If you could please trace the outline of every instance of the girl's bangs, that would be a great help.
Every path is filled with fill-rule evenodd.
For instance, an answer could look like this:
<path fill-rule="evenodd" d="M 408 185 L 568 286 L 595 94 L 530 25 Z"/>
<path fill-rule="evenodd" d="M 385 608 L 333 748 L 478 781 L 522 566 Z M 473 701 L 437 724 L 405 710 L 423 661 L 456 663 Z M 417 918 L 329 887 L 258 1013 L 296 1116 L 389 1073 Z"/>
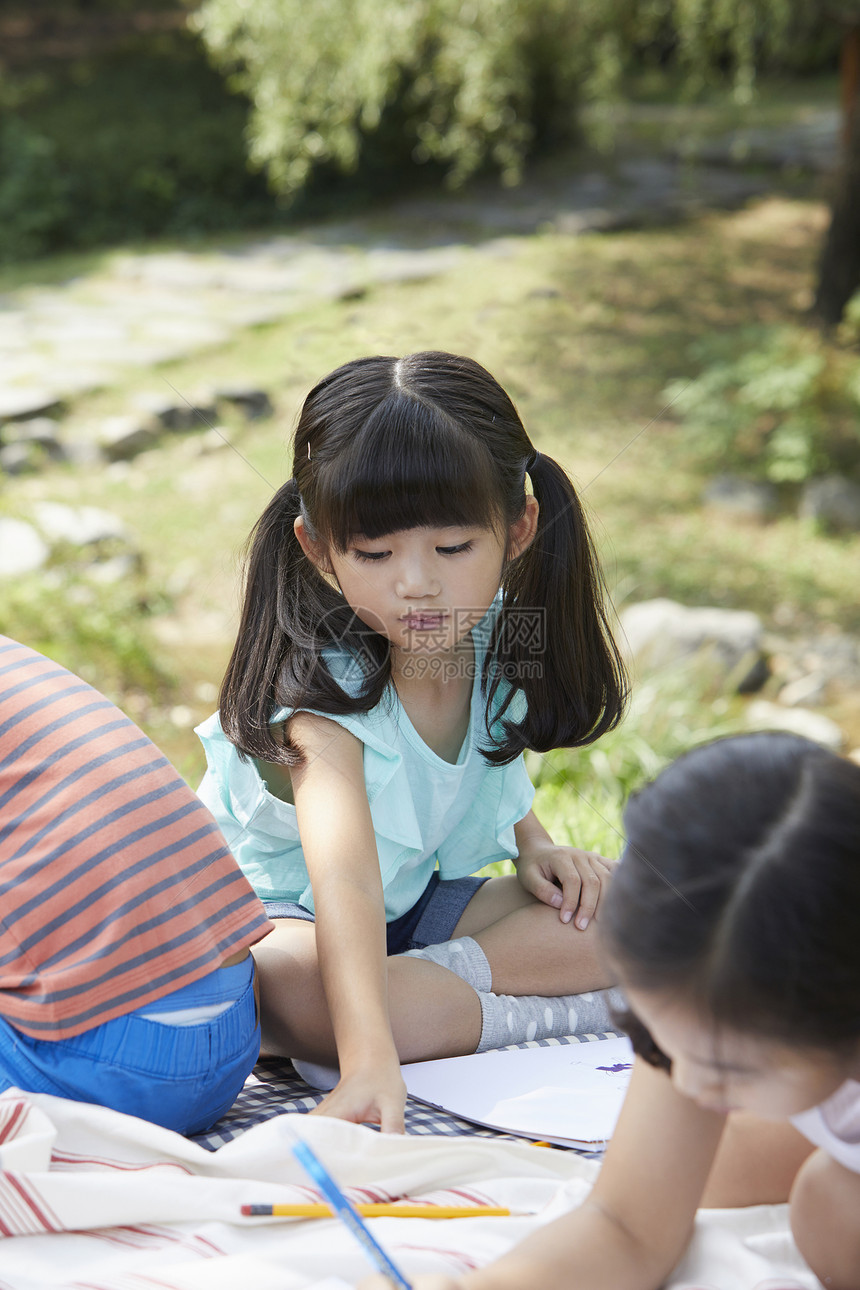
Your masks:
<path fill-rule="evenodd" d="M 489 453 L 476 437 L 438 412 L 408 398 L 395 395 L 382 403 L 332 462 L 318 464 L 313 524 L 341 551 L 347 550 L 350 540 L 359 535 L 374 540 L 388 533 L 420 527 L 498 527 L 502 510 L 496 471 Z"/>

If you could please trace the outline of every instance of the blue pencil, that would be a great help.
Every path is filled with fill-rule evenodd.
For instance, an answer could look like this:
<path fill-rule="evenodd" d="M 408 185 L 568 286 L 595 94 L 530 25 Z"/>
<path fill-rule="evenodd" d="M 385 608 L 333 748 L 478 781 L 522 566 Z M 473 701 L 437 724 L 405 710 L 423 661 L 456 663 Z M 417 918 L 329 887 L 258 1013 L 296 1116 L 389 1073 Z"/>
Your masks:
<path fill-rule="evenodd" d="M 400 1290 L 411 1290 L 410 1284 L 399 1271 L 375 1239 L 360 1214 L 342 1192 L 311 1148 L 304 1141 L 297 1141 L 292 1148 L 294 1156 L 318 1187 L 336 1215 L 340 1218 L 362 1245 L 369 1258 L 379 1272 L 391 1279 Z"/>

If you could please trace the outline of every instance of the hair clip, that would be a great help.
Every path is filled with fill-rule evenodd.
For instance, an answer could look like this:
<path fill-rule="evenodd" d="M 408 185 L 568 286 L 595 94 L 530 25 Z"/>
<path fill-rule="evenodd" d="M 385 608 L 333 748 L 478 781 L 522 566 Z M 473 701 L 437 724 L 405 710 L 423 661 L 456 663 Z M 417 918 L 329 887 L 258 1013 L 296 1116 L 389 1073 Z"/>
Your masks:
<path fill-rule="evenodd" d="M 309 462 L 311 459 L 311 449 L 309 439 L 307 442 L 307 458 Z"/>

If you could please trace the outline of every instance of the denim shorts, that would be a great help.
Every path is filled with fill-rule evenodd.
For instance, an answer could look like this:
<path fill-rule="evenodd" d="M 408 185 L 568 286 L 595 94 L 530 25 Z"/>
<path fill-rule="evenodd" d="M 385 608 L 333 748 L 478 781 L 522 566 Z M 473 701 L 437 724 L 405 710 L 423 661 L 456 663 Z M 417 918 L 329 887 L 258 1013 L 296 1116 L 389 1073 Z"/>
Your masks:
<path fill-rule="evenodd" d="M 387 951 L 389 956 L 449 940 L 461 916 L 475 894 L 488 878 L 471 876 L 453 880 L 440 880 L 438 870 L 432 876 L 426 888 L 413 907 L 387 925 Z M 269 919 L 291 918 L 314 922 L 314 913 L 297 902 L 285 900 L 263 900 Z"/>
<path fill-rule="evenodd" d="M 39 1040 L 26 1036 L 0 1017 L 0 1092 L 10 1087 L 103 1105 L 185 1134 L 198 1133 L 211 1126 L 230 1108 L 256 1061 L 261 1041 L 253 988 L 254 966 L 250 953 L 236 965 L 220 968 L 201 979 L 130 1013 L 68 1039 Z M 205 1009 L 211 1012 L 222 1009 L 205 1021 L 167 1024 L 151 1017 Z"/>

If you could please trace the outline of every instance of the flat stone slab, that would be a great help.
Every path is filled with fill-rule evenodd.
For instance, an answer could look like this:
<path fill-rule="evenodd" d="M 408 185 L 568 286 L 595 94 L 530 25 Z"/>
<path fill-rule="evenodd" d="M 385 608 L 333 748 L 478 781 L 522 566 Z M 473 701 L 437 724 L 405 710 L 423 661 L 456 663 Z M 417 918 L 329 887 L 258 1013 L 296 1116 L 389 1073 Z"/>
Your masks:
<path fill-rule="evenodd" d="M 137 369 L 150 368 L 223 346 L 247 327 L 274 322 L 321 300 L 350 298 L 381 284 L 414 281 L 453 271 L 468 255 L 480 254 L 494 260 L 506 254 L 506 242 L 541 229 L 554 229 L 571 236 L 670 222 L 710 207 L 735 207 L 773 187 L 766 175 L 745 173 L 723 166 L 695 166 L 664 156 L 608 161 L 604 169 L 571 167 L 545 178 L 533 173 L 521 188 L 504 190 L 498 183 L 474 181 L 464 196 L 408 198 L 370 214 L 367 218 L 319 223 L 295 233 L 276 234 L 217 250 L 152 252 L 111 257 L 106 270 L 53 287 L 35 287 L 7 293 L 0 300 L 0 421 L 52 412 L 62 399 L 118 383 Z M 820 142 L 832 128 L 832 121 L 815 118 L 808 123 L 809 139 Z"/>
<path fill-rule="evenodd" d="M 24 521 L 11 517 L 0 517 L 0 579 L 20 576 L 39 570 L 49 559 L 49 546 L 33 526 Z"/>
<path fill-rule="evenodd" d="M 42 388 L 21 386 L 0 387 L 0 422 L 23 419 L 28 419 L 58 411 L 61 401 L 56 392 Z"/>

